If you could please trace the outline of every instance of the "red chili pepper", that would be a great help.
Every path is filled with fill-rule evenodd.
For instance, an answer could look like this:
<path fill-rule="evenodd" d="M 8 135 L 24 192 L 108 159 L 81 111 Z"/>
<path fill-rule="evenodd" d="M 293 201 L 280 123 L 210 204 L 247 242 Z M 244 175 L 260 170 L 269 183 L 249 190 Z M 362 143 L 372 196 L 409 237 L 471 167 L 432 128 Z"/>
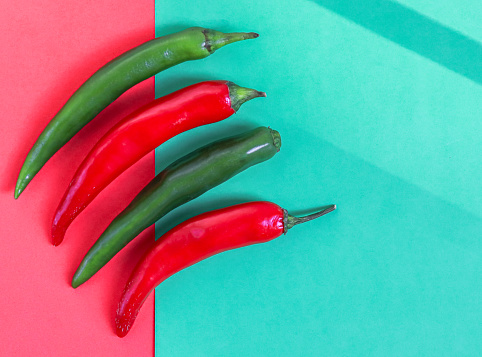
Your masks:
<path fill-rule="evenodd" d="M 204 259 L 224 251 L 258 243 L 262 243 L 275 239 L 297 224 L 314 219 L 334 210 L 336 206 L 332 205 L 319 212 L 303 217 L 296 217 L 289 215 L 287 211 L 272 202 L 250 202 L 208 212 L 192 218 L 175 227 L 155 242 L 153 246 L 139 262 L 128 280 L 117 310 L 116 323 L 116 332 L 119 337 L 123 337 L 127 334 L 135 320 L 140 309 L 146 299 L 156 286 L 174 274 Z"/>
<path fill-rule="evenodd" d="M 62 241 L 66 231 L 70 224 L 101 191 L 119 175 L 145 155 L 166 141 L 179 134 L 196 127 L 217 122 L 227 118 L 236 112 L 243 103 L 255 97 L 266 96 L 263 92 L 241 87 L 231 82 L 223 81 L 207 81 L 192 85 L 158 99 L 136 111 L 122 120 L 109 131 L 93 148 L 81 164 L 73 178 L 58 207 L 52 223 L 52 241 L 54 245 L 59 245 Z"/>

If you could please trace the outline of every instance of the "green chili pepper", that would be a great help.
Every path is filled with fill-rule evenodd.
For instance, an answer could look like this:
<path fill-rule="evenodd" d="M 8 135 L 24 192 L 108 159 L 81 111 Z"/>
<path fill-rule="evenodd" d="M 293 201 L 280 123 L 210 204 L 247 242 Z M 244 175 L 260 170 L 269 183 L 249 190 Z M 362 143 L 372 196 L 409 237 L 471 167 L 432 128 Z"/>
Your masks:
<path fill-rule="evenodd" d="M 278 132 L 266 127 L 260 127 L 251 131 L 215 142 L 194 151 L 170 165 L 155 177 L 111 223 L 84 257 L 73 278 L 71 285 L 75 288 L 82 284 L 90 278 L 116 255 L 125 246 L 145 229 L 177 207 L 190 201 L 248 168 L 271 158 L 279 151 L 281 144 L 281 139 Z"/>
<path fill-rule="evenodd" d="M 225 33 L 199 27 L 193 27 L 180 32 L 154 39 L 130 50 L 108 63 L 91 76 L 71 97 L 46 127 L 40 135 L 27 156 L 18 177 L 14 195 L 16 200 L 32 179 L 50 158 L 79 131 L 105 108 L 127 90 L 136 84 L 166 69 L 183 62 L 205 58 L 213 53 L 218 49 L 228 44 L 239 41 L 259 37 L 256 33 Z"/>

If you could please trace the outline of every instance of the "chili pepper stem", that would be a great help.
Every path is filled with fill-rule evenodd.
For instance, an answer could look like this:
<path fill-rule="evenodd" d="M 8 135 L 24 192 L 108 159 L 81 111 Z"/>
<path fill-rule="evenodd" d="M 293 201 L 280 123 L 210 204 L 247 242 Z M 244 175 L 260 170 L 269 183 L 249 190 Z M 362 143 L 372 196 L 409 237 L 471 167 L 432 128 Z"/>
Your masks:
<path fill-rule="evenodd" d="M 284 212 L 284 232 L 286 235 L 286 232 L 294 226 L 298 224 L 304 223 L 312 220 L 334 211 L 336 209 L 336 205 L 331 205 L 327 207 L 320 211 L 306 216 L 300 217 L 293 216 L 289 214 L 285 209 Z"/>
<path fill-rule="evenodd" d="M 225 33 L 209 29 L 205 29 L 203 32 L 205 39 L 204 47 L 212 54 L 213 53 L 220 48 L 226 45 L 236 42 L 248 39 L 253 39 L 259 37 L 259 34 L 252 32 L 247 33 L 245 32 Z"/>
<path fill-rule="evenodd" d="M 231 106 L 236 113 L 242 104 L 252 99 L 260 97 L 266 97 L 266 93 L 257 90 L 239 86 L 232 82 L 228 82 L 227 84 L 229 91 L 229 95 L 231 102 Z"/>
<path fill-rule="evenodd" d="M 273 144 L 277 150 L 278 153 L 280 151 L 281 143 L 281 137 L 279 132 L 270 128 L 267 129 L 269 129 L 273 140 Z"/>

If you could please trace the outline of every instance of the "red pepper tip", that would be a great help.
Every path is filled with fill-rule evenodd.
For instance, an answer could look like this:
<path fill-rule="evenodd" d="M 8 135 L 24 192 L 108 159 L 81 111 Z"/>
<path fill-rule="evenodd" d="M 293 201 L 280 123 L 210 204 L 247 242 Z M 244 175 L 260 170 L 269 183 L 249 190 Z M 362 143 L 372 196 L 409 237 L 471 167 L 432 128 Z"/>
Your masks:
<path fill-rule="evenodd" d="M 64 234 L 60 234 L 54 233 L 52 231 L 52 244 L 55 246 L 57 246 L 61 244 L 63 240 L 64 236 Z"/>
<path fill-rule="evenodd" d="M 56 235 L 54 236 L 53 234 L 52 239 L 52 245 L 54 246 L 58 246 L 62 243 L 63 239 L 63 235 L 61 236 Z"/>
<path fill-rule="evenodd" d="M 126 336 L 130 329 L 130 326 L 128 325 L 124 326 L 123 324 L 116 324 L 116 335 L 120 338 L 122 338 Z"/>
<path fill-rule="evenodd" d="M 65 228 L 55 223 L 53 223 L 51 229 L 52 244 L 55 246 L 57 246 L 61 244 L 64 238 L 66 230 Z"/>

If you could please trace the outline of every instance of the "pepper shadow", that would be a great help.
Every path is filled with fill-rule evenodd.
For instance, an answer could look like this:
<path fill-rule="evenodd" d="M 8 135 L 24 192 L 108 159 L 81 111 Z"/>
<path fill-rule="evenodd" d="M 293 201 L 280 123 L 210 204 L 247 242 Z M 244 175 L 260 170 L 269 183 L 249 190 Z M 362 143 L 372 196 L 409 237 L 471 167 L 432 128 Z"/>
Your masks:
<path fill-rule="evenodd" d="M 381 36 L 398 44 L 403 47 L 429 59 L 477 83 L 482 85 L 482 44 L 419 13 L 395 2 L 383 0 L 367 0 L 363 1 L 341 0 L 310 0 L 321 6 Z"/>

